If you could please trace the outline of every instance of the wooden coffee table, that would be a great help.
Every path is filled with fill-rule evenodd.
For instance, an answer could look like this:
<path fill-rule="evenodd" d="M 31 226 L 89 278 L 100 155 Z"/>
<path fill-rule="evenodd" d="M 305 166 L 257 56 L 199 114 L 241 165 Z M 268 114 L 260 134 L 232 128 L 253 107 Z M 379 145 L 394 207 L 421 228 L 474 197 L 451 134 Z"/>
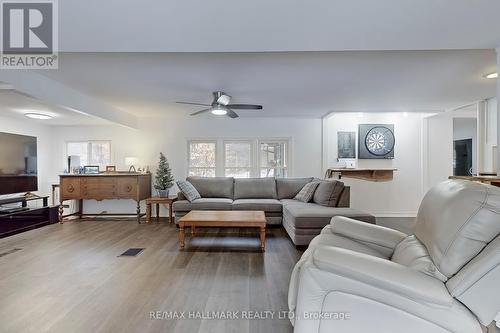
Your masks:
<path fill-rule="evenodd" d="M 260 248 L 263 252 L 265 249 L 265 244 L 266 222 L 264 211 L 208 211 L 194 210 L 179 219 L 178 223 L 179 229 L 179 243 L 181 251 L 185 246 L 185 227 L 191 227 L 191 235 L 194 236 L 196 227 L 251 227 L 259 228 L 260 233 Z"/>

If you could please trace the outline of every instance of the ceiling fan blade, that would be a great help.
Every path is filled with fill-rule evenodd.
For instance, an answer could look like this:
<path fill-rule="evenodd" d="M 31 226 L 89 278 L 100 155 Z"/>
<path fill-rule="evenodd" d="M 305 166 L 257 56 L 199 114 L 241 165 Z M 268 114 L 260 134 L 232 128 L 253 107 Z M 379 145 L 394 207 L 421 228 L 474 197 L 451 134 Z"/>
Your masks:
<path fill-rule="evenodd" d="M 190 114 L 192 116 L 194 116 L 202 113 L 207 112 L 211 110 L 211 108 L 206 108 L 208 109 L 204 109 Z"/>
<path fill-rule="evenodd" d="M 262 105 L 244 104 L 230 104 L 226 106 L 233 109 L 250 110 L 259 110 L 263 109 Z"/>
<path fill-rule="evenodd" d="M 227 110 L 227 116 L 229 116 L 231 118 L 237 118 L 240 116 L 232 110 L 228 109 Z"/>
<path fill-rule="evenodd" d="M 192 105 L 207 106 L 211 106 L 210 104 L 206 104 L 198 103 L 186 102 L 178 101 L 174 103 L 181 104 Z"/>

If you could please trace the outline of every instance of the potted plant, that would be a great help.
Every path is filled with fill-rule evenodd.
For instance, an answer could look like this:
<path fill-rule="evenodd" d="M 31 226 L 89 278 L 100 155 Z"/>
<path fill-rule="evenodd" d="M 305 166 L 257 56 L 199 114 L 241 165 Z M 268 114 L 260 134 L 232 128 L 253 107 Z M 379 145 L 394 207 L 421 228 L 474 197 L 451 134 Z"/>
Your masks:
<path fill-rule="evenodd" d="M 174 185 L 174 179 L 167 159 L 161 151 L 160 153 L 160 158 L 158 168 L 156 171 L 154 188 L 158 191 L 158 195 L 161 197 L 168 197 L 170 188 Z"/>

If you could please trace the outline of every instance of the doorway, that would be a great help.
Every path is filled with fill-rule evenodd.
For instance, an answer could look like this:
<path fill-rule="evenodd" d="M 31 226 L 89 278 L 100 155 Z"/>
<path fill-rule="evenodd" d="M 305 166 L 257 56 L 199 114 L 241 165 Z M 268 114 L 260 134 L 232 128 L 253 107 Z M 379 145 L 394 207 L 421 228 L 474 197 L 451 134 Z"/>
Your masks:
<path fill-rule="evenodd" d="M 473 145 L 472 138 L 468 139 L 454 140 L 454 159 L 453 164 L 454 168 L 453 172 L 455 176 L 473 176 Z"/>

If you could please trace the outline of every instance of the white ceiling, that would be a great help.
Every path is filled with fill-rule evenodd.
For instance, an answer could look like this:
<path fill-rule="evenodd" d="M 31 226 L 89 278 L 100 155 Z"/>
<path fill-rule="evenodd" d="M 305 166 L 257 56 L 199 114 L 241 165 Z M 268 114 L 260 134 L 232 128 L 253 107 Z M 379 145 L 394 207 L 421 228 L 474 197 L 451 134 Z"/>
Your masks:
<path fill-rule="evenodd" d="M 38 100 L 18 93 L 14 91 L 0 90 L 0 116 L 4 116 L 21 119 L 28 122 L 36 122 L 47 125 L 100 125 L 109 124 L 109 122 L 99 118 L 94 117 L 68 110 L 62 107 L 51 106 Z M 42 113 L 52 116 L 53 118 L 49 120 L 39 120 L 28 118 L 23 115 L 26 113 Z"/>
<path fill-rule="evenodd" d="M 455 50 L 457 51 L 329 52 L 248 53 L 83 53 L 61 54 L 59 70 L 43 71 L 39 73 L 120 109 L 140 117 L 157 116 L 171 114 L 186 115 L 203 107 L 177 105 L 174 101 L 190 101 L 210 104 L 212 91 L 222 90 L 233 96 L 232 103 L 255 103 L 264 105 L 264 111 L 237 111 L 242 116 L 273 116 L 320 117 L 332 111 L 437 111 L 452 108 L 496 95 L 496 80 L 487 80 L 482 76 L 496 70 L 496 56 L 494 50 Z"/>
<path fill-rule="evenodd" d="M 351 0 L 262 0 L 240 1 L 216 0 L 207 1 L 195 0 L 65 0 L 59 2 L 59 22 L 60 50 L 72 52 L 228 52 L 376 50 L 484 49 L 500 47 L 500 0 Z"/>

